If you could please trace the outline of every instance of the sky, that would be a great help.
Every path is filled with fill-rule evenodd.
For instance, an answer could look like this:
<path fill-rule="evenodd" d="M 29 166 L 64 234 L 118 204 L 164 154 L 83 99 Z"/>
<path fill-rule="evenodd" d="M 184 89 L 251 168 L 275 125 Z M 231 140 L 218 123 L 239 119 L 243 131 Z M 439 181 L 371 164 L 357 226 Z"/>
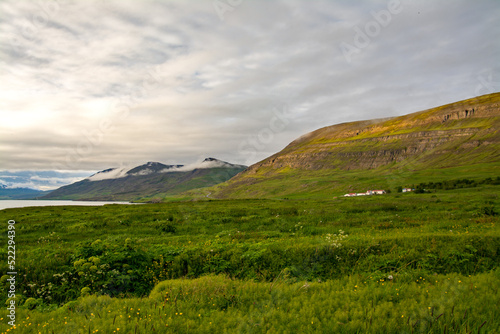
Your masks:
<path fill-rule="evenodd" d="M 393 0 L 387 1 L 281 0 L 165 0 L 161 1 L 67 0 L 0 0 L 0 183 L 12 187 L 25 186 L 46 190 L 70 183 L 104 169 L 156 161 L 168 164 L 190 164 L 210 156 L 233 163 L 251 165 L 279 151 L 301 135 L 322 127 L 345 122 L 402 115 L 500 90 L 500 0 Z"/>

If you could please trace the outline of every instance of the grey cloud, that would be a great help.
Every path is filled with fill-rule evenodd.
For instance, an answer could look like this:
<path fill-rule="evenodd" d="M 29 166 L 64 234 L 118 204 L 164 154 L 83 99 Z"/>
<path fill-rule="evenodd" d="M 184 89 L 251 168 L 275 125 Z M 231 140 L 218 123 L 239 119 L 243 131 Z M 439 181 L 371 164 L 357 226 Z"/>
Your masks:
<path fill-rule="evenodd" d="M 0 48 L 2 79 L 0 86 L 0 116 L 8 121 L 0 124 L 0 168 L 48 169 L 69 159 L 74 162 L 67 169 L 99 170 L 125 163 L 143 163 L 147 161 L 188 164 L 207 155 L 238 163 L 253 163 L 275 152 L 306 132 L 335 123 L 400 115 L 474 96 L 480 85 L 479 75 L 500 83 L 498 28 L 499 7 L 497 1 L 401 1 L 401 13 L 394 15 L 386 27 L 347 62 L 340 48 L 342 42 L 354 44 L 355 27 L 362 29 L 374 18 L 372 13 L 387 9 L 388 1 L 244 1 L 220 20 L 210 1 L 105 1 L 60 2 L 59 11 L 54 11 L 47 22 L 38 28 L 31 40 L 19 34 L 30 15 L 40 10 L 37 4 L 27 1 L 5 1 L 1 3 L 0 39 L 19 38 L 16 47 L 3 44 Z M 284 126 L 273 133 L 272 140 L 254 147 L 249 161 L 248 143 L 268 128 L 276 109 L 288 107 L 289 114 Z M 500 88 L 495 82 L 489 86 Z M 80 154 L 88 146 L 88 153 Z"/>

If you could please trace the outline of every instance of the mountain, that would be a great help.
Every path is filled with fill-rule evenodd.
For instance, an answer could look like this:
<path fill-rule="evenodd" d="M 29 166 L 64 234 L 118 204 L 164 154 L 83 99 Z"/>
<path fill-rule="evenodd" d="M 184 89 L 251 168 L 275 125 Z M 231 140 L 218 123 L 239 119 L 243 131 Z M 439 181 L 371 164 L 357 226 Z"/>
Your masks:
<path fill-rule="evenodd" d="M 135 167 L 131 169 L 126 167 L 118 168 L 112 168 L 101 171 L 87 178 L 90 181 L 98 181 L 108 179 L 116 179 L 125 177 L 130 176 L 134 176 L 147 175 L 169 171 L 173 171 L 178 169 L 184 167 L 183 165 L 165 165 L 161 163 L 157 162 L 149 162 L 145 164 Z"/>
<path fill-rule="evenodd" d="M 212 186 L 225 181 L 244 170 L 246 166 L 232 164 L 213 158 L 208 158 L 200 163 L 189 165 L 167 165 L 157 162 L 151 162 L 131 168 L 110 168 L 94 174 L 83 180 L 60 188 L 43 197 L 43 199 L 99 200 L 110 200 L 127 201 L 160 199 L 166 196 L 178 194 L 192 189 Z"/>
<path fill-rule="evenodd" d="M 414 183 L 464 177 L 498 176 L 500 168 L 500 93 L 494 93 L 398 117 L 345 123 L 325 127 L 304 135 L 292 142 L 281 151 L 251 166 L 245 171 L 224 184 L 205 190 L 216 198 L 279 197 L 329 197 L 355 191 L 365 191 L 369 189 L 389 189 Z"/>
<path fill-rule="evenodd" d="M 34 199 L 48 194 L 48 191 L 44 191 L 28 188 L 9 188 L 5 185 L 0 184 L 0 200 L 15 200 L 30 199 Z"/>

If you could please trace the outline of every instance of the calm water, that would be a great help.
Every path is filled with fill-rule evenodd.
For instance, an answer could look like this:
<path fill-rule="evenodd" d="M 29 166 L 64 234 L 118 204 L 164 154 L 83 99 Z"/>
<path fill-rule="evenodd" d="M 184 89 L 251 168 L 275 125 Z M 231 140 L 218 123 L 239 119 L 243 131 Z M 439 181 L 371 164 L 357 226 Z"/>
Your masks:
<path fill-rule="evenodd" d="M 32 207 L 47 206 L 68 206 L 66 205 L 75 206 L 101 206 L 107 204 L 134 204 L 127 202 L 113 202 L 91 201 L 75 201 L 49 200 L 0 200 L 0 210 L 10 208 Z"/>

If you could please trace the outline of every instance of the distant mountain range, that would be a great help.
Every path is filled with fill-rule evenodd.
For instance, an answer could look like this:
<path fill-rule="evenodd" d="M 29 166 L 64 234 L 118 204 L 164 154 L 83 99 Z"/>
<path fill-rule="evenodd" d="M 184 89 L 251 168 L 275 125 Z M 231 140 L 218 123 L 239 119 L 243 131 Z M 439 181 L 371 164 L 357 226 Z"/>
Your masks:
<path fill-rule="evenodd" d="M 459 178 L 499 177 L 500 163 L 500 93 L 494 93 L 398 117 L 345 123 L 325 127 L 304 135 L 292 142 L 281 151 L 249 167 L 232 164 L 212 158 L 193 165 L 167 165 L 157 162 L 151 162 L 131 168 L 110 168 L 94 174 L 83 180 L 57 189 L 41 198 L 45 199 L 96 200 L 152 201 L 162 200 L 169 196 L 180 198 L 330 198 L 336 194 L 364 192 L 368 189 L 383 189 L 389 190 L 421 182 L 433 182 Z M 0 193 L 14 190 L 1 187 Z"/>
<path fill-rule="evenodd" d="M 212 186 L 226 181 L 246 169 L 246 166 L 233 164 L 213 158 L 208 158 L 199 163 L 188 165 L 167 165 L 157 162 L 149 162 L 143 165 L 130 168 L 126 167 L 106 169 L 90 176 L 84 180 L 56 189 L 41 199 L 88 200 L 142 201 L 159 200 L 170 195 L 177 195 L 188 190 Z"/>
<path fill-rule="evenodd" d="M 209 193 L 212 198 L 277 198 L 288 197 L 302 198 L 315 197 L 320 198 L 350 192 L 362 192 L 368 189 L 388 189 L 420 182 L 439 181 L 452 178 L 469 177 L 495 177 L 500 175 L 500 93 L 494 93 L 398 117 L 346 123 L 325 127 L 304 135 L 292 142 L 281 151 L 253 165 L 226 183 L 204 190 L 198 195 L 205 196 Z"/>
<path fill-rule="evenodd" d="M 42 191 L 34 189 L 28 188 L 8 188 L 6 185 L 0 184 L 0 200 L 13 200 L 30 199 L 34 199 L 45 195 L 49 193 L 48 191 Z"/>

